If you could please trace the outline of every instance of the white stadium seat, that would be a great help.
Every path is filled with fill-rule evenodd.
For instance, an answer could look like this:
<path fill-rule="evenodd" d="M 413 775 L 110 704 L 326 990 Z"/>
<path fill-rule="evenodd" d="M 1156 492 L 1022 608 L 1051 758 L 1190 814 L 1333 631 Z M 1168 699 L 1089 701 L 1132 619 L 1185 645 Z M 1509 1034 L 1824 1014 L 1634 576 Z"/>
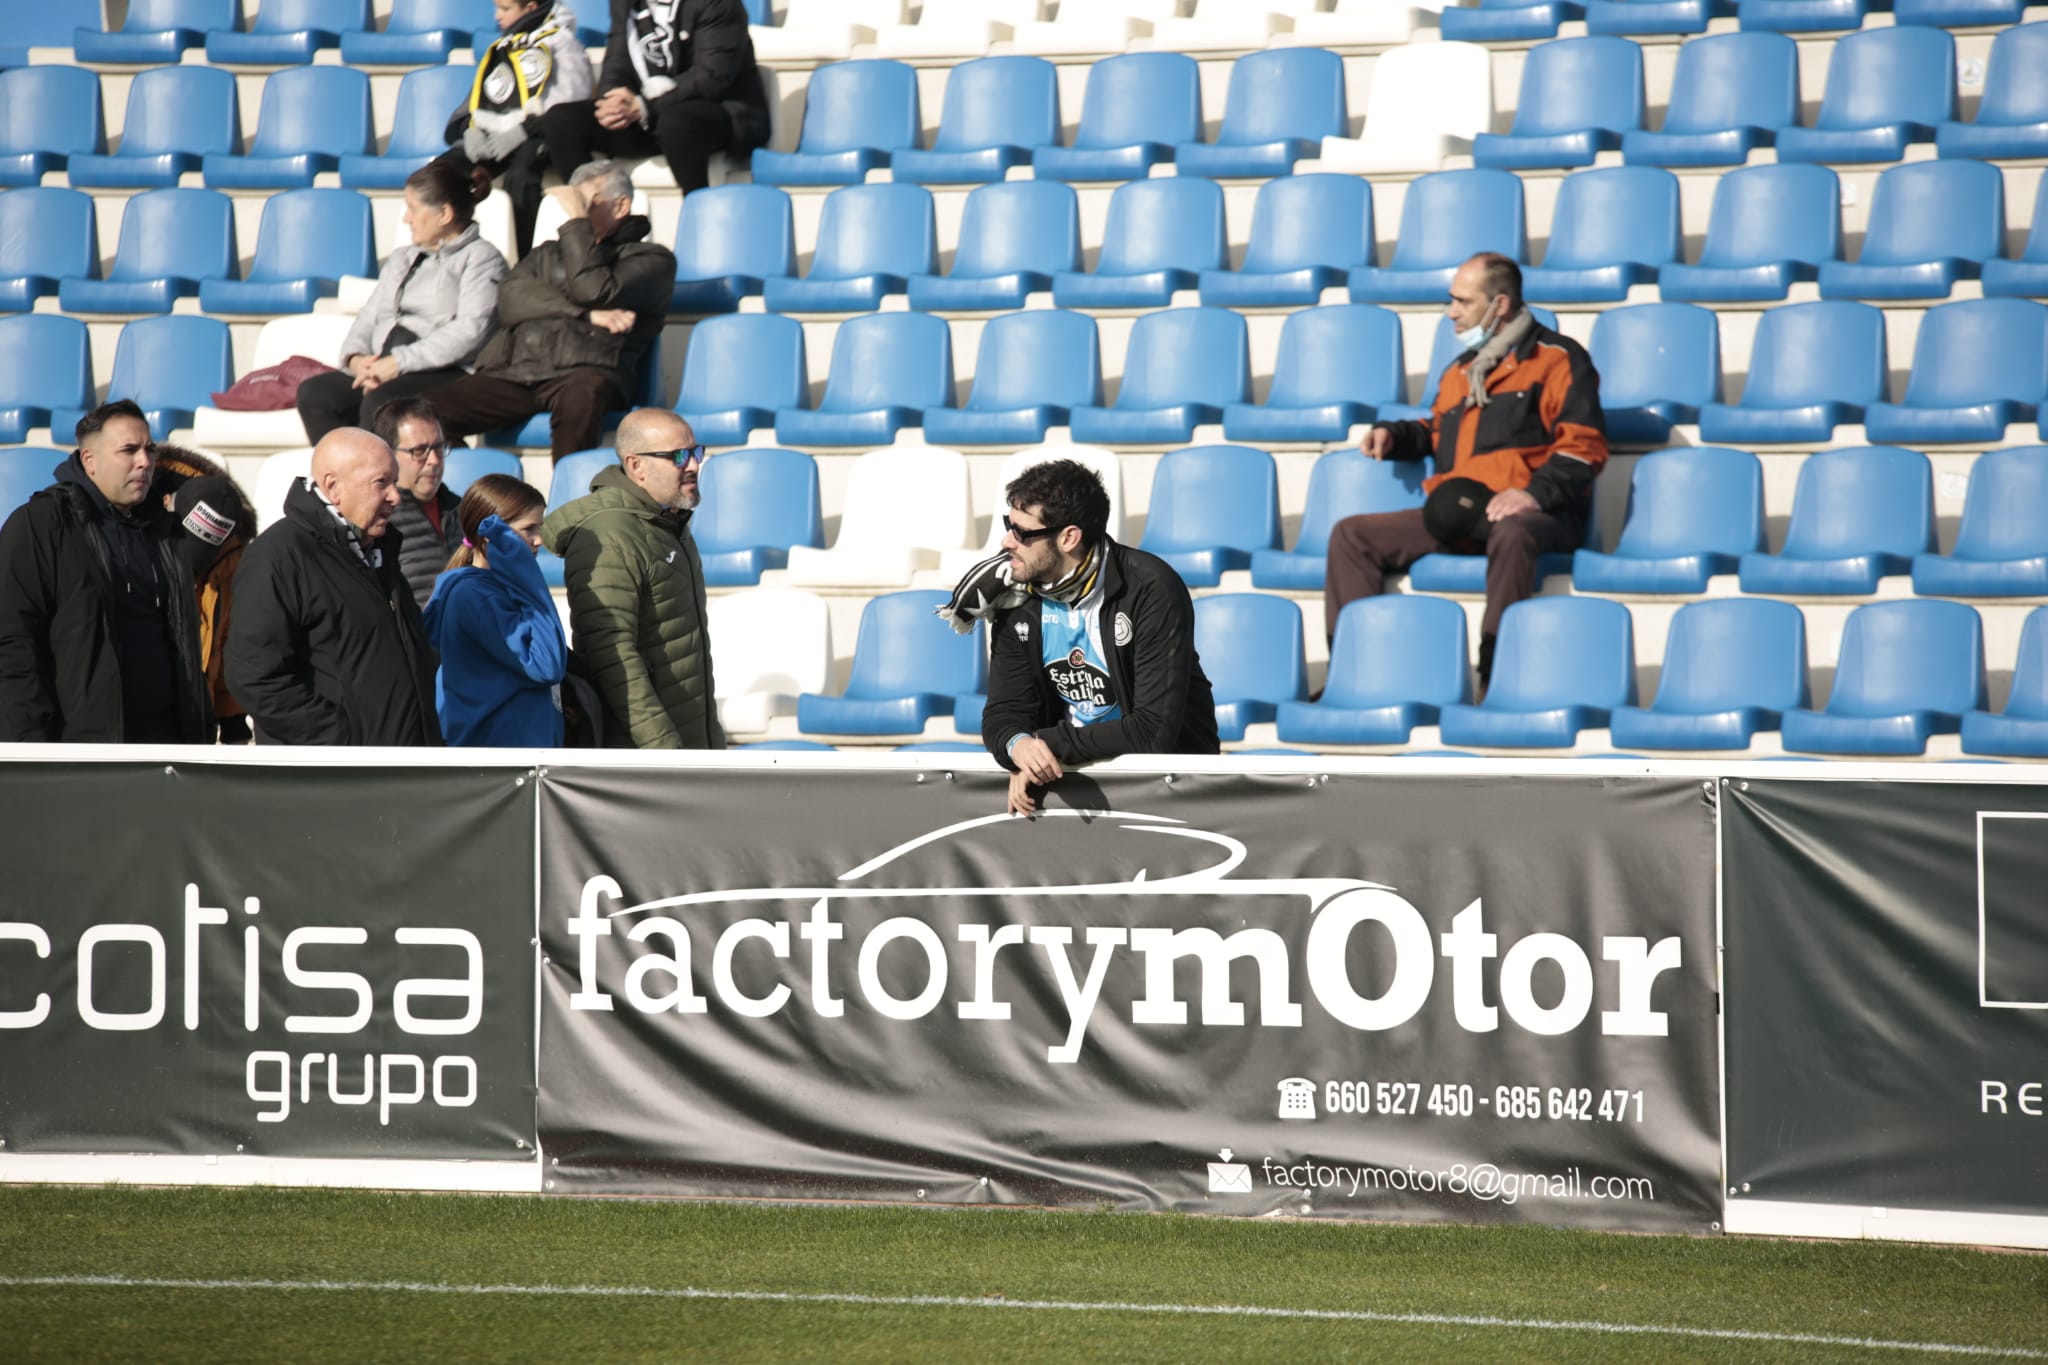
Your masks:
<path fill-rule="evenodd" d="M 889 58 L 945 56 L 970 57 L 986 55 L 992 43 L 1009 40 L 1017 26 L 1044 20 L 1047 0 L 925 0 L 918 23 L 889 25 L 876 29 L 875 56 Z"/>
<path fill-rule="evenodd" d="M 1321 170 L 1354 173 L 1439 170 L 1448 155 L 1470 153 L 1473 135 L 1489 131 L 1492 110 L 1491 53 L 1485 46 L 1470 43 L 1444 42 L 1396 47 L 1377 58 L 1362 138 L 1324 137 L 1321 150 Z"/>
<path fill-rule="evenodd" d="M 275 450 L 303 444 L 308 437 L 296 408 L 273 411 L 234 411 L 202 406 L 195 411 L 193 442 L 203 448 L 252 448 Z M 355 318 L 348 314 L 302 314 L 275 318 L 263 324 L 257 337 L 251 370 L 263 369 L 296 356 L 304 356 L 338 368 L 342 345 Z"/>
<path fill-rule="evenodd" d="M 1014 50 L 1023 54 L 1121 53 L 1134 37 L 1149 36 L 1156 21 L 1174 17 L 1179 11 L 1178 0 L 1084 0 L 1069 0 L 1061 5 L 1056 19 L 1017 25 L 1012 35 Z"/>
<path fill-rule="evenodd" d="M 294 449 L 282 450 L 265 458 L 261 463 L 252 496 L 259 529 L 267 527 L 281 517 L 285 498 L 294 480 L 309 476 L 312 451 L 309 446 Z"/>
<path fill-rule="evenodd" d="M 1150 38 L 1134 43 L 1134 47 L 1155 50 L 1192 52 L 1265 48 L 1274 35 L 1292 30 L 1301 16 L 1316 12 L 1317 0 L 1197 0 L 1192 16 L 1163 18 L 1155 21 Z"/>
<path fill-rule="evenodd" d="M 912 446 L 871 451 L 853 461 L 845 494 L 838 536 L 831 548 L 791 547 L 786 580 L 796 586 L 846 586 L 907 587 L 917 570 L 936 568 L 945 551 L 966 549 L 973 543 L 969 467 L 962 453 L 944 448 Z"/>
<path fill-rule="evenodd" d="M 765 733 L 775 717 L 795 715 L 798 694 L 828 692 L 832 659 L 829 611 L 824 599 L 812 593 L 783 589 L 755 589 L 710 598 L 707 605 L 716 695 L 721 722 L 728 736 Z"/>
<path fill-rule="evenodd" d="M 855 46 L 874 42 L 878 28 L 906 23 L 909 19 L 907 0 L 790 0 L 780 27 L 750 26 L 756 58 L 765 63 L 843 60 L 850 57 Z"/>
<path fill-rule="evenodd" d="M 999 552 L 1004 534 L 1003 517 L 1009 511 L 1003 491 L 1024 471 L 1037 463 L 1068 458 L 1087 466 L 1101 478 L 1109 497 L 1110 508 L 1107 530 L 1110 538 L 1121 541 L 1124 537 L 1121 465 L 1116 452 L 1092 445 L 1050 444 L 1017 451 L 1005 460 L 999 473 L 989 532 L 980 548 L 948 552 L 942 556 L 939 567 L 942 577 L 956 581 L 975 564 Z"/>
<path fill-rule="evenodd" d="M 1435 15 L 1445 7 L 1443 0 L 1337 0 L 1332 11 L 1299 15 L 1291 32 L 1275 36 L 1274 45 L 1316 46 L 1327 47 L 1394 46 L 1407 43 L 1416 30 L 1436 27 Z"/>

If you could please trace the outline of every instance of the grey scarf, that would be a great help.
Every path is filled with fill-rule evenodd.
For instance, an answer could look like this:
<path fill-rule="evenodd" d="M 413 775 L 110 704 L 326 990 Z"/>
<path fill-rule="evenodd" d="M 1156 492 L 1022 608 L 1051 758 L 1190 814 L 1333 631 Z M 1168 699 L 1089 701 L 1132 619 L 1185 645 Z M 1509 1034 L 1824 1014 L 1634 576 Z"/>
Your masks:
<path fill-rule="evenodd" d="M 1501 326 L 1478 350 L 1470 364 L 1468 374 L 1469 400 L 1474 407 L 1483 408 L 1491 401 L 1485 387 L 1487 377 L 1500 360 L 1515 348 L 1536 325 L 1533 316 L 1525 308 Z"/>

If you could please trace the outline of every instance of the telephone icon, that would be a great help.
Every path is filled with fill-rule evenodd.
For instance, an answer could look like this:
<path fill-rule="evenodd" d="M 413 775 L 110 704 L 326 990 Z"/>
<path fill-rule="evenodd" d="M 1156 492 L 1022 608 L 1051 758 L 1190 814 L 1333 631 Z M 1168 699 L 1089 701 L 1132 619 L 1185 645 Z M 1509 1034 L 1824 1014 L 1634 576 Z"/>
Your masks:
<path fill-rule="evenodd" d="M 1279 1092 L 1278 1117 L 1284 1120 L 1313 1120 L 1317 1117 L 1314 1100 L 1316 1085 L 1315 1081 L 1305 1078 L 1296 1077 L 1280 1080 L 1277 1087 Z"/>

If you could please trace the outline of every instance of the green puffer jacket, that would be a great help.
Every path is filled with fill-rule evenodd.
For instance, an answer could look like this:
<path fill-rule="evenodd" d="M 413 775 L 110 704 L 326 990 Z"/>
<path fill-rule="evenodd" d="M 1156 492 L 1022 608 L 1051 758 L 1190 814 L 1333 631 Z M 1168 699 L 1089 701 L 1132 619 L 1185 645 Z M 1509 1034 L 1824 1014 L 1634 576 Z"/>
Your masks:
<path fill-rule="evenodd" d="M 606 466 L 592 481 L 592 492 L 548 515 L 541 528 L 545 546 L 563 558 L 570 602 L 572 642 L 603 702 L 605 742 L 618 747 L 720 749 L 726 744 L 716 711 L 702 569 L 695 543 L 687 530 L 690 513 L 663 508 L 630 480 L 622 466 Z"/>

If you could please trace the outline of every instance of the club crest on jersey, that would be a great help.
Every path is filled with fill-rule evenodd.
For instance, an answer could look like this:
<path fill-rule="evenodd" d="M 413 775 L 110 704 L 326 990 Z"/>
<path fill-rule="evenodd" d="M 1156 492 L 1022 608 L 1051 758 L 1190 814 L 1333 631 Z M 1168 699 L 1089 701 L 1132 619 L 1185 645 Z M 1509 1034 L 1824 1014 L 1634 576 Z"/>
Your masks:
<path fill-rule="evenodd" d="M 1116 645 L 1120 647 L 1129 646 L 1133 637 L 1133 627 L 1130 617 L 1120 610 L 1115 616 L 1113 624 L 1113 634 Z"/>

